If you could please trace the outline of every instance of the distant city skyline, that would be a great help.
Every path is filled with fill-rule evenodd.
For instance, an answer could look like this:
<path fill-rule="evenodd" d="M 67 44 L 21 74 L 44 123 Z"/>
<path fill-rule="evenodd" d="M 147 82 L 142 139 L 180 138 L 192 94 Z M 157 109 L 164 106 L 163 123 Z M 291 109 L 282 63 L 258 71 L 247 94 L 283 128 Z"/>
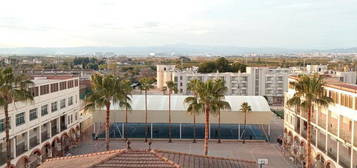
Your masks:
<path fill-rule="evenodd" d="M 56 1 L 38 0 L 29 1 L 17 0 L 6 0 L 0 2 L 0 48 L 25 47 L 70 47 L 93 46 L 123 47 L 134 46 L 152 46 L 182 43 L 197 45 L 219 46 L 260 47 L 267 47 L 297 49 L 325 49 L 357 47 L 357 1 L 349 0 L 301 0 L 297 1 L 285 0 L 248 1 L 242 0 L 177 0 L 173 1 L 161 0 L 144 1 L 134 0 L 127 1 L 121 0 L 77 0 L 73 1 L 67 0 Z"/>

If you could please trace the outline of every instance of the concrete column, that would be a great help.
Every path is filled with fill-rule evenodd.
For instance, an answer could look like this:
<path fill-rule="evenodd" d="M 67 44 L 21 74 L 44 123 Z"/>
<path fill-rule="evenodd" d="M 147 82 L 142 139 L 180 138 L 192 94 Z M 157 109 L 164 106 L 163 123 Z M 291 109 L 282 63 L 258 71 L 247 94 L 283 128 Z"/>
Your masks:
<path fill-rule="evenodd" d="M 354 146 L 354 139 L 355 125 L 354 127 L 355 124 L 354 123 L 355 121 L 351 119 L 352 121 L 352 128 L 351 143 L 351 163 L 350 167 L 352 168 L 353 167 L 354 159 L 353 160 L 354 156 L 354 148 L 353 150 Z"/>
<path fill-rule="evenodd" d="M 15 137 L 11 140 L 13 141 L 12 145 L 13 153 L 13 158 L 16 158 L 16 137 Z"/>
<path fill-rule="evenodd" d="M 121 132 L 122 136 L 120 137 L 124 138 L 124 132 L 125 132 L 124 128 L 125 124 L 123 122 L 122 125 L 122 134 Z"/>
<path fill-rule="evenodd" d="M 57 118 L 56 120 L 57 128 L 57 132 L 60 133 L 61 132 L 60 123 L 60 118 Z M 66 117 L 65 115 L 65 123 L 66 121 L 67 115 Z"/>
<path fill-rule="evenodd" d="M 27 131 L 26 134 L 27 134 L 26 139 L 26 144 L 25 142 L 26 146 L 27 151 L 31 150 L 30 149 L 30 131 Z"/>
<path fill-rule="evenodd" d="M 238 124 L 238 139 L 241 139 L 240 132 L 240 124 Z"/>
<path fill-rule="evenodd" d="M 53 137 L 52 136 L 52 128 L 51 130 L 52 124 L 50 120 L 47 125 L 48 126 L 47 129 L 49 129 L 48 135 L 49 133 L 49 138 Z"/>
<path fill-rule="evenodd" d="M 39 144 L 43 143 L 42 142 L 42 125 L 41 123 L 39 127 L 38 128 L 39 133 L 38 131 L 38 136 Z"/>
<path fill-rule="evenodd" d="M 180 132 L 180 139 L 182 139 L 182 124 L 180 122 L 180 130 L 179 128 Z"/>
<path fill-rule="evenodd" d="M 339 139 L 336 139 L 337 145 L 337 160 L 336 158 L 337 161 L 335 162 L 339 163 L 339 150 L 340 144 L 338 140 Z M 338 121 L 337 132 L 337 136 L 340 137 L 340 115 L 338 115 Z"/>
<path fill-rule="evenodd" d="M 328 128 L 329 124 L 329 117 L 330 115 L 328 109 L 327 111 L 326 119 L 325 130 L 326 128 L 325 137 L 326 137 L 325 140 L 325 145 L 326 143 L 325 148 L 325 152 L 327 155 L 328 149 L 328 142 L 329 136 L 328 138 L 328 133 L 327 133 L 329 129 L 328 130 L 329 126 Z"/>

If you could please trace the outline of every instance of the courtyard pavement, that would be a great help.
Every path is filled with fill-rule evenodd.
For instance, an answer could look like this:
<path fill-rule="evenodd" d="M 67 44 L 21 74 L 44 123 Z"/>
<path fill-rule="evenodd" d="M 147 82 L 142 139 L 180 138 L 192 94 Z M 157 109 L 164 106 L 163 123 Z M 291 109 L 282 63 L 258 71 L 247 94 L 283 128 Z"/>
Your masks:
<path fill-rule="evenodd" d="M 269 159 L 269 164 L 263 168 L 295 168 L 292 163 L 283 154 L 279 146 L 276 142 L 276 138 L 281 135 L 283 129 L 282 126 L 282 120 L 275 118 L 274 119 L 271 126 L 272 128 L 272 135 L 271 142 L 248 142 L 244 144 L 241 142 L 228 141 L 224 141 L 221 143 L 217 143 L 217 140 L 211 140 L 209 143 L 209 155 L 212 156 L 232 158 L 236 159 L 251 160 L 257 161 L 258 157 L 259 158 Z M 188 153 L 195 154 L 203 154 L 203 141 L 199 141 L 196 143 L 192 143 L 192 140 L 174 140 L 171 144 L 166 140 L 153 140 L 152 142 L 151 149 L 156 149 Z M 80 144 L 76 147 L 71 149 L 70 152 L 73 155 L 83 154 L 95 152 L 105 151 L 105 141 L 101 140 L 93 141 L 89 132 L 82 139 Z M 142 140 L 131 140 L 131 149 L 147 149 L 150 147 Z M 122 140 L 111 140 L 110 145 L 110 149 L 119 149 L 126 148 L 126 142 Z"/>

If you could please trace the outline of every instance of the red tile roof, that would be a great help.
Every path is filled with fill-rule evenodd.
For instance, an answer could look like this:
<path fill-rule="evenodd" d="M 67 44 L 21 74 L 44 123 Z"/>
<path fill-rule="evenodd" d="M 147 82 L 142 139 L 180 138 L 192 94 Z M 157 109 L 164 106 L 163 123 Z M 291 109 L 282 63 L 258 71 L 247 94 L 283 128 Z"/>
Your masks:
<path fill-rule="evenodd" d="M 50 159 L 43 163 L 40 168 L 107 168 L 123 167 L 128 168 L 137 168 L 139 167 L 152 168 L 211 168 L 221 167 L 230 168 L 253 168 L 257 167 L 256 161 L 251 161 L 232 159 L 217 157 L 198 155 L 176 152 L 157 150 L 114 150 L 112 151 L 102 152 L 83 155 L 65 157 Z"/>

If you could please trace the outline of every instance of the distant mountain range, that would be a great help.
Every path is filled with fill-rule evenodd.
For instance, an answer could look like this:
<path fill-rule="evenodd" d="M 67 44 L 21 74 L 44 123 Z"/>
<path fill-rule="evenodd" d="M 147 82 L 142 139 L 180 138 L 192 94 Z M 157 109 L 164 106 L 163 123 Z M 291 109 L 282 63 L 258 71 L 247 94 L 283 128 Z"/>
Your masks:
<path fill-rule="evenodd" d="M 310 49 L 296 49 L 274 48 L 253 48 L 245 47 L 223 46 L 209 46 L 199 45 L 177 44 L 167 45 L 147 47 L 77 47 L 55 48 L 26 47 L 16 48 L 0 48 L 0 55 L 94 55 L 98 56 L 103 55 L 118 55 L 141 56 L 146 56 L 151 54 L 149 53 L 155 53 L 155 55 L 160 56 L 187 55 L 193 56 L 197 55 L 204 56 L 236 55 L 249 54 L 255 53 L 256 54 L 286 54 L 309 53 L 317 52 L 328 53 L 357 53 L 357 47 L 353 48 L 345 48 L 324 50 Z"/>

